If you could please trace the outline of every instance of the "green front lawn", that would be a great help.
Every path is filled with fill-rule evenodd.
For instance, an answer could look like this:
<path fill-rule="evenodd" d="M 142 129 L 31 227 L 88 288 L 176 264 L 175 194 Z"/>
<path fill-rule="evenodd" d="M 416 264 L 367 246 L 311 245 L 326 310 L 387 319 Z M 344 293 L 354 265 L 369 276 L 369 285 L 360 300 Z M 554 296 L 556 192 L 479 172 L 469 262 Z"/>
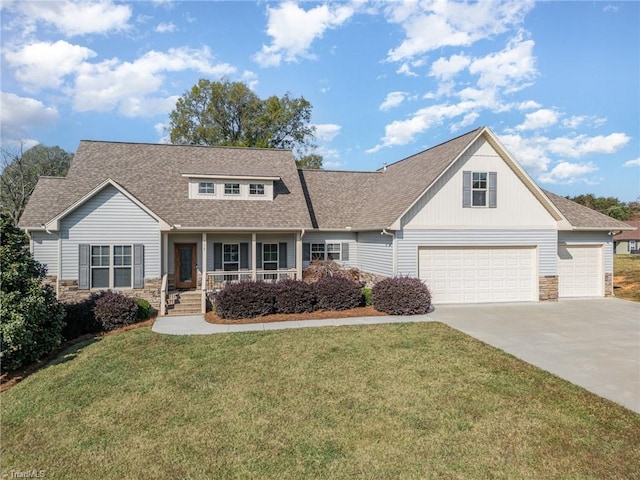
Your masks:
<path fill-rule="evenodd" d="M 193 337 L 160 336 L 143 327 L 76 347 L 60 357 L 58 363 L 41 370 L 0 396 L 2 404 L 1 471 L 45 470 L 46 478 L 161 478 L 396 479 L 462 478 L 547 479 L 637 479 L 640 462 L 640 416 L 557 378 L 439 323 L 292 330 Z"/>

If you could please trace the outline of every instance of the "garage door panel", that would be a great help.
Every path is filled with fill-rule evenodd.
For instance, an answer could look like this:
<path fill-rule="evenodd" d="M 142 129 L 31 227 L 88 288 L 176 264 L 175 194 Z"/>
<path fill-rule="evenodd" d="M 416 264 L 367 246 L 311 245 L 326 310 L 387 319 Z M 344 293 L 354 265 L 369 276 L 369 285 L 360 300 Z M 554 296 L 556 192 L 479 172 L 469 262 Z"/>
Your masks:
<path fill-rule="evenodd" d="M 537 301 L 537 277 L 535 265 L 535 247 L 483 247 L 479 248 L 457 247 L 424 247 L 419 250 L 419 275 L 431 290 L 434 303 L 481 303 L 514 301 Z"/>
<path fill-rule="evenodd" d="M 558 291 L 559 297 L 588 297 L 603 296 L 603 280 L 602 247 L 591 245 L 560 245 L 558 249 Z"/>

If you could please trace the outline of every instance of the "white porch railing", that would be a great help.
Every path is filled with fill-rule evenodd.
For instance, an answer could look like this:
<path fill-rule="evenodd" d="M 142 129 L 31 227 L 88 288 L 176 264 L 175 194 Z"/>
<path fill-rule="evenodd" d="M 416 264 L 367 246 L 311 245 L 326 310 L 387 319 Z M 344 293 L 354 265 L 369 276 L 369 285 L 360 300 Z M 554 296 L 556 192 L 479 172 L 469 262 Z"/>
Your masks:
<path fill-rule="evenodd" d="M 252 271 L 213 271 L 207 272 L 206 291 L 221 290 L 227 283 L 236 283 L 242 281 L 259 280 L 257 281 L 273 282 L 285 279 L 297 279 L 297 269 L 282 269 L 280 270 L 258 270 L 255 274 L 255 279 Z"/>

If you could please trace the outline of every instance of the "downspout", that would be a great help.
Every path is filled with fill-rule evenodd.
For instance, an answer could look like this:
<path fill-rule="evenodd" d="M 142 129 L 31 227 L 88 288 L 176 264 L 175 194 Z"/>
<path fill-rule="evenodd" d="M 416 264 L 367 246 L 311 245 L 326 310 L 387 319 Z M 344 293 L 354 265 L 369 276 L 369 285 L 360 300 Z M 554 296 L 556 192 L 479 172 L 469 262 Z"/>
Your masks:
<path fill-rule="evenodd" d="M 392 242 L 392 264 L 393 264 L 392 268 L 393 268 L 392 272 L 394 277 L 397 275 L 397 247 L 395 233 L 392 233 L 388 232 L 384 227 L 381 232 L 381 235 L 386 235 L 391 236 Z"/>

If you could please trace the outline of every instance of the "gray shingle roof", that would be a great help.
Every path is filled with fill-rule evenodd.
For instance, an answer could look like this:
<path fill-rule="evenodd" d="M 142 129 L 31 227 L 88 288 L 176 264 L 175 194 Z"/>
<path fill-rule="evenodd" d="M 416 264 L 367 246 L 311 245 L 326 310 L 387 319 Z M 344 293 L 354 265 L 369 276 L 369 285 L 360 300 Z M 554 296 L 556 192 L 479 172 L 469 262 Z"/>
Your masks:
<path fill-rule="evenodd" d="M 479 128 L 456 138 L 390 165 L 386 169 L 375 172 L 349 172 L 306 170 L 302 172 L 311 200 L 313 211 L 320 228 L 342 229 L 349 227 L 360 229 L 388 227 L 395 221 L 421 196 L 426 189 L 475 139 L 483 128 Z"/>
<path fill-rule="evenodd" d="M 20 221 L 21 227 L 39 227 L 110 177 L 170 225 L 177 224 L 185 227 L 296 229 L 312 227 L 293 156 L 289 150 L 192 146 L 81 141 L 66 179 L 43 179 L 38 184 Z M 182 174 L 206 174 L 280 177 L 281 181 L 275 181 L 276 194 L 273 201 L 229 200 L 197 200 L 188 198 L 188 180 Z"/>
<path fill-rule="evenodd" d="M 629 225 L 570 200 L 545 190 L 543 190 L 546 195 L 573 227 L 580 229 L 608 229 L 612 230 L 629 229 Z"/>

